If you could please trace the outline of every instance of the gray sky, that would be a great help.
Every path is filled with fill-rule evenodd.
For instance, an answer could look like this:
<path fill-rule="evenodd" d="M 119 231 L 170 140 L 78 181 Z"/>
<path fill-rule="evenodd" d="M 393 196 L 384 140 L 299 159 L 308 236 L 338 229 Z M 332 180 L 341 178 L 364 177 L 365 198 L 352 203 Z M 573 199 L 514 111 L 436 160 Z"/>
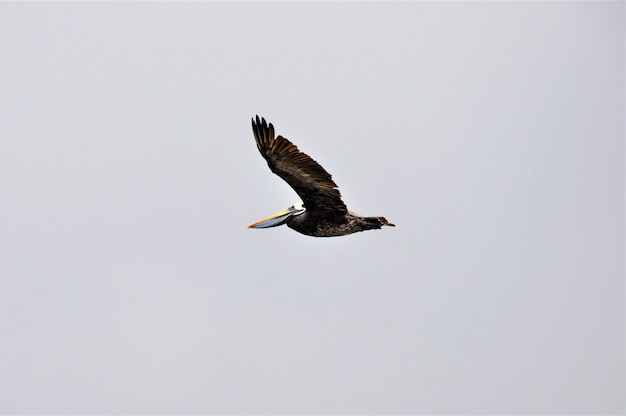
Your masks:
<path fill-rule="evenodd" d="M 0 4 L 0 384 L 0 413 L 624 413 L 624 2 L 419 3 L 4 3 Z M 247 230 L 246 225 L 298 202 L 297 195 L 266 167 L 254 144 L 249 119 L 258 113 L 332 173 L 349 208 L 366 215 L 384 215 L 398 227 L 329 239 L 308 238 L 289 229 Z"/>

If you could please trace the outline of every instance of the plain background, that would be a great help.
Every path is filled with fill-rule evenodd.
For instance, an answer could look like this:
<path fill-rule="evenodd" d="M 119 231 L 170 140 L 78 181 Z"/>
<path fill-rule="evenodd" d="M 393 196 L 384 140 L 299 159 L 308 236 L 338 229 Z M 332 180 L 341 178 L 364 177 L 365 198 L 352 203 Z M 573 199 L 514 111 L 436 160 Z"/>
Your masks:
<path fill-rule="evenodd" d="M 0 413 L 624 413 L 624 2 L 315 3 L 2 3 L 0 12 Z M 258 113 L 332 173 L 349 208 L 365 215 L 384 215 L 398 227 L 329 239 L 308 238 L 289 229 L 247 230 L 246 225 L 298 202 L 297 195 L 267 168 L 254 144 L 249 120 Z"/>

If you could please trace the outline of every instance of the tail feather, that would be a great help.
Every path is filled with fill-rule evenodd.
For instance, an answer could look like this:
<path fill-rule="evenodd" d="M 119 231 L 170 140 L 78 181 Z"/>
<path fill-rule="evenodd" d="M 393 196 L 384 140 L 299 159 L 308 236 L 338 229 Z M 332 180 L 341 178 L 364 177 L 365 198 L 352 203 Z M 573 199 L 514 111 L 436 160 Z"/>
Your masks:
<path fill-rule="evenodd" d="M 395 225 L 387 221 L 386 218 L 382 217 L 365 217 L 364 220 L 368 223 L 379 226 L 376 228 L 380 228 L 383 226 L 388 226 L 395 227 Z"/>

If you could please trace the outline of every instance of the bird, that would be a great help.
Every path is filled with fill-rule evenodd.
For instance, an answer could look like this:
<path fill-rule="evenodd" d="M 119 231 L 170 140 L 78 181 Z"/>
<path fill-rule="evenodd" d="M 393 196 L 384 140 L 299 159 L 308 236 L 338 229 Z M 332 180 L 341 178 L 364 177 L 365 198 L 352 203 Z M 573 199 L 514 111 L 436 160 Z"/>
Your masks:
<path fill-rule="evenodd" d="M 256 120 L 252 117 L 252 128 L 258 150 L 266 161 L 271 171 L 280 177 L 290 185 L 303 202 L 295 204 L 283 211 L 249 225 L 248 228 L 261 229 L 279 226 L 285 224 L 290 228 L 304 235 L 316 237 L 327 237 L 342 236 L 367 230 L 380 229 L 384 226 L 396 227 L 383 217 L 365 217 L 348 210 L 332 177 L 324 168 L 290 141 L 280 135 L 275 137 L 274 126 L 256 114 Z"/>

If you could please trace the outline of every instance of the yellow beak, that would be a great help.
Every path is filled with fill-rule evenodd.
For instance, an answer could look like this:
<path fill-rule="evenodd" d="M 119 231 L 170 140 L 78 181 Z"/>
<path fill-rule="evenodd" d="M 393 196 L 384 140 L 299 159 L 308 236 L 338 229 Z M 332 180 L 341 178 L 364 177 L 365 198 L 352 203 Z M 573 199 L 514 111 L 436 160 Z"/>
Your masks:
<path fill-rule="evenodd" d="M 286 221 L 290 216 L 294 215 L 294 210 L 285 210 L 266 218 L 249 225 L 248 228 L 268 228 L 280 225 Z"/>

